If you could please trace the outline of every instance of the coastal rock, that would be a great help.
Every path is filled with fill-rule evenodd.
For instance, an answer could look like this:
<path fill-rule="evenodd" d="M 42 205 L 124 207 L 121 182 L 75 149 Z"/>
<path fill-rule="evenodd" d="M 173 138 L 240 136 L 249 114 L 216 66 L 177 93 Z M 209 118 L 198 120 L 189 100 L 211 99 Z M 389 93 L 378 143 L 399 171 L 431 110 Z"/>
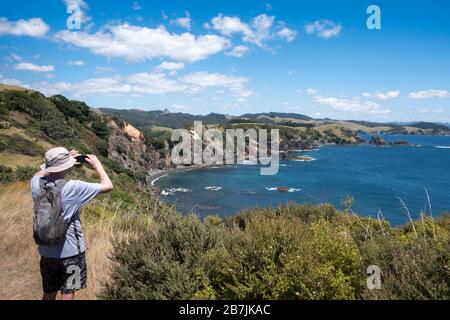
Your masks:
<path fill-rule="evenodd" d="M 315 159 L 311 157 L 310 156 L 302 155 L 293 155 L 289 153 L 286 153 L 283 158 L 284 160 L 293 161 L 302 161 L 307 162 L 312 161 Z"/>
<path fill-rule="evenodd" d="M 377 146 L 386 146 L 386 142 L 385 141 L 381 136 L 376 135 L 372 137 L 369 143 L 369 144 Z"/>
<path fill-rule="evenodd" d="M 406 141 L 402 140 L 397 140 L 393 142 L 389 142 L 389 146 L 396 147 L 413 146 L 415 146 Z"/>

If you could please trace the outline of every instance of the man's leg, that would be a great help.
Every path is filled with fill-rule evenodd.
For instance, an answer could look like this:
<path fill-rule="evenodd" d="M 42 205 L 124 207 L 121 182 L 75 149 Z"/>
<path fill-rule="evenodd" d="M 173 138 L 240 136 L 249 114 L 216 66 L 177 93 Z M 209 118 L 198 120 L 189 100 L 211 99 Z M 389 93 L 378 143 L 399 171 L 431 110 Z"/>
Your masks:
<path fill-rule="evenodd" d="M 40 264 L 40 269 L 42 278 L 42 282 L 44 294 L 43 295 L 42 300 L 56 300 L 57 293 L 61 287 L 61 269 L 58 260 L 56 259 L 41 257 Z"/>
<path fill-rule="evenodd" d="M 54 293 L 44 293 L 42 300 L 56 300 L 57 292 L 52 292 Z"/>
<path fill-rule="evenodd" d="M 61 296 L 61 300 L 74 300 L 75 298 L 75 293 L 69 293 L 67 294 L 62 294 Z"/>

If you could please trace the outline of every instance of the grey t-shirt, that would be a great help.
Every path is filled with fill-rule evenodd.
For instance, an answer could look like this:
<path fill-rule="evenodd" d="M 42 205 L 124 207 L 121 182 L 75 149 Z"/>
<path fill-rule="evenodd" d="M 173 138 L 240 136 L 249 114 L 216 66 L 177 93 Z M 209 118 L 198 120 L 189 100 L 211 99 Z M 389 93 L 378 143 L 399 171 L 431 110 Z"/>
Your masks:
<path fill-rule="evenodd" d="M 82 253 L 86 250 L 84 240 L 79 214 L 79 209 L 100 193 L 101 189 L 100 184 L 83 182 L 84 181 L 70 180 L 63 188 L 61 192 L 62 209 L 65 221 L 69 223 L 73 217 L 73 221 L 70 225 L 67 232 L 65 241 L 58 245 L 46 246 L 42 245 L 38 246 L 39 254 L 44 257 L 55 258 L 65 258 L 74 256 L 78 254 L 77 241 L 75 233 L 75 228 L 74 224 L 76 224 L 76 229 L 80 243 L 80 253 Z M 32 196 L 34 200 L 38 196 L 40 189 L 40 176 L 34 176 L 31 181 Z"/>

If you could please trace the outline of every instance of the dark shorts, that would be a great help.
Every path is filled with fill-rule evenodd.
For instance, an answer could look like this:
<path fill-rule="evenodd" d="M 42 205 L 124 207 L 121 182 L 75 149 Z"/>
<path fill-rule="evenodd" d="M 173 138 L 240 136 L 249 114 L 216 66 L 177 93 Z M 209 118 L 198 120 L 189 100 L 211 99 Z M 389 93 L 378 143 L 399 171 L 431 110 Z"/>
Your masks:
<path fill-rule="evenodd" d="M 76 256 L 65 258 L 53 258 L 41 257 L 40 264 L 40 269 L 42 277 L 43 289 L 44 293 L 51 293 L 61 291 L 62 294 L 70 294 L 87 287 L 87 267 L 85 253 L 82 253 Z"/>

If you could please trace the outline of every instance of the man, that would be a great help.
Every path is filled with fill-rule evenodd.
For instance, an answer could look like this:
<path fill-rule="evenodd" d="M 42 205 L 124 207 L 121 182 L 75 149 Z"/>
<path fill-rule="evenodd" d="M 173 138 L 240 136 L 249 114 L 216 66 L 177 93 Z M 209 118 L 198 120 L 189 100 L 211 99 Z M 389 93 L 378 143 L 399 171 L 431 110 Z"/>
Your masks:
<path fill-rule="evenodd" d="M 93 155 L 87 155 L 85 161 L 92 169 L 96 171 L 100 179 L 100 183 L 91 183 L 75 180 L 66 181 L 61 190 L 61 214 L 68 226 L 65 238 L 59 243 L 55 245 L 39 245 L 38 249 L 41 257 L 40 266 L 44 293 L 43 300 L 56 300 L 57 291 L 61 291 L 62 300 L 73 300 L 77 291 L 87 287 L 87 272 L 85 252 L 86 250 L 79 215 L 79 209 L 99 194 L 112 191 L 113 187 L 112 183 L 97 157 Z M 45 155 L 45 163 L 41 166 L 41 170 L 31 179 L 32 198 L 36 200 L 44 185 L 51 184 L 56 185 L 63 180 L 68 172 L 77 162 L 76 158 L 80 154 L 75 150 L 69 151 L 61 146 L 47 151 Z"/>

